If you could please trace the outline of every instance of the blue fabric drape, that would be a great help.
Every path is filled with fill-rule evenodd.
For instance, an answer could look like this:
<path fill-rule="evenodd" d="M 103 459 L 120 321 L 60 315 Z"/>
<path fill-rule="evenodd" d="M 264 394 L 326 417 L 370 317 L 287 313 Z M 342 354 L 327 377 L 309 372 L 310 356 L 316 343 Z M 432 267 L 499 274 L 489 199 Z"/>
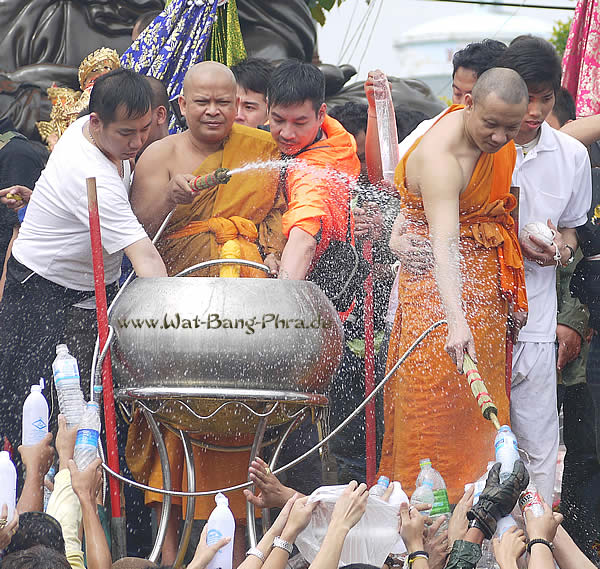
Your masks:
<path fill-rule="evenodd" d="M 217 6 L 220 0 L 172 0 L 121 57 L 121 65 L 144 75 L 155 77 L 165 84 L 170 99 L 174 99 L 182 92 L 185 73 L 193 64 L 203 61 L 213 25 L 215 21 Z M 177 132 L 177 126 L 172 116 L 169 127 L 171 133 Z"/>

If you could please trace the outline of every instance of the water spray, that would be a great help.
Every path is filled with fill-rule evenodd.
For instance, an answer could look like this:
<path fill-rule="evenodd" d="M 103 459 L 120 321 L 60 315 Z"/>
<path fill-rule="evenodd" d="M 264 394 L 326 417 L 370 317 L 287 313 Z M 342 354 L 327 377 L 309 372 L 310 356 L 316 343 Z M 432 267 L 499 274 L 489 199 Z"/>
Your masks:
<path fill-rule="evenodd" d="M 193 191 L 199 191 L 206 190 L 215 186 L 228 183 L 231 178 L 230 171 L 226 168 L 217 168 L 215 171 L 202 176 L 198 176 L 191 181 L 190 185 Z"/>
<path fill-rule="evenodd" d="M 463 370 L 466 376 L 474 396 L 480 408 L 484 418 L 492 422 L 496 430 L 500 429 L 500 424 L 497 416 L 498 410 L 491 397 L 479 373 L 475 364 L 469 355 L 465 353 L 464 356 Z"/>

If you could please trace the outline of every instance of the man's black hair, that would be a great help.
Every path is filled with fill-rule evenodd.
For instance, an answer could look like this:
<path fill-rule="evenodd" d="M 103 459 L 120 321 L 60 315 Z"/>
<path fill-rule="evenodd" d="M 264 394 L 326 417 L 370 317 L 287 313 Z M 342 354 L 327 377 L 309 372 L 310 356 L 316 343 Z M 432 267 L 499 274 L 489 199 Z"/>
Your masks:
<path fill-rule="evenodd" d="M 30 548 L 11 553 L 2 560 L 2 569 L 72 569 L 64 553 L 62 554 L 51 548 L 41 545 L 37 545 Z"/>
<path fill-rule="evenodd" d="M 396 123 L 398 135 L 398 141 L 400 142 L 406 138 L 419 124 L 430 117 L 421 111 L 415 110 L 403 105 L 395 106 Z"/>
<path fill-rule="evenodd" d="M 165 107 L 168 113 L 170 106 L 168 93 L 165 86 L 163 82 L 156 78 L 149 76 L 144 76 L 146 80 L 149 84 L 152 92 L 151 107 L 153 110 L 160 106 Z"/>
<path fill-rule="evenodd" d="M 244 89 L 262 94 L 266 97 L 268 87 L 274 68 L 273 64 L 268 60 L 261 58 L 249 58 L 234 65 L 230 68 L 236 79 L 237 84 Z"/>
<path fill-rule="evenodd" d="M 52 549 L 60 553 L 65 554 L 65 544 L 60 524 L 54 517 L 42 512 L 24 512 L 19 517 L 19 526 L 6 549 L 6 553 L 10 553 L 31 548 L 35 545 L 43 545 Z"/>
<path fill-rule="evenodd" d="M 325 100 L 325 79 L 322 72 L 313 64 L 291 59 L 283 62 L 273 71 L 267 92 L 269 107 L 280 105 L 284 107 L 303 103 L 307 100 L 311 101 L 316 115 Z"/>
<path fill-rule="evenodd" d="M 561 85 L 561 61 L 555 49 L 551 43 L 541 38 L 530 35 L 522 35 L 512 40 L 508 48 L 495 64 L 499 67 L 506 67 L 517 71 L 530 89 L 550 85 L 556 95 Z"/>
<path fill-rule="evenodd" d="M 99 77 L 95 82 L 90 96 L 89 109 L 90 113 L 95 112 L 105 125 L 115 121 L 118 107 L 125 107 L 126 117 L 132 119 L 141 117 L 151 109 L 152 95 L 152 90 L 148 81 L 141 75 L 129 69 L 119 68 Z"/>
<path fill-rule="evenodd" d="M 508 48 L 505 44 L 499 41 L 491 39 L 485 39 L 480 42 L 469 43 L 465 48 L 456 52 L 453 57 L 453 71 L 452 78 L 460 67 L 471 70 L 475 73 L 477 77 L 487 70 L 495 66 L 495 62 L 499 57 Z"/>
<path fill-rule="evenodd" d="M 339 121 L 348 132 L 355 136 L 362 131 L 366 132 L 368 116 L 368 106 L 365 104 L 361 104 L 353 102 L 348 102 L 342 105 L 338 105 L 329 110 L 328 111 L 328 115 Z"/>
<path fill-rule="evenodd" d="M 564 126 L 569 120 L 576 120 L 576 107 L 575 102 L 570 92 L 562 86 L 555 95 L 555 103 L 552 112 L 558 120 L 560 127 Z"/>
<path fill-rule="evenodd" d="M 132 29 L 137 28 L 139 33 L 143 32 L 161 12 L 159 10 L 146 12 L 137 18 L 134 24 Z"/>

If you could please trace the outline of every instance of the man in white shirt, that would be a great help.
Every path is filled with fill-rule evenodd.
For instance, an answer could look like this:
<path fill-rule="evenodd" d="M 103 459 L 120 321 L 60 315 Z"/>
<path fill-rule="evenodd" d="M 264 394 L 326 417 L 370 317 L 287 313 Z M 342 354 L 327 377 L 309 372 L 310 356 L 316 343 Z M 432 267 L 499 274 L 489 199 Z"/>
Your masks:
<path fill-rule="evenodd" d="M 20 439 L 20 408 L 30 385 L 43 377 L 50 379 L 56 344 L 66 343 L 79 362 L 83 387 L 88 378 L 94 337 L 96 333 L 93 272 L 87 201 L 86 178 L 96 177 L 99 213 L 104 254 L 105 281 L 109 298 L 116 292 L 123 252 L 129 257 L 139 277 L 166 276 L 165 265 L 132 211 L 129 201 L 131 164 L 147 138 L 151 122 L 151 89 L 145 78 L 129 70 L 118 69 L 98 79 L 90 96 L 90 115 L 79 119 L 69 127 L 56 146 L 31 195 L 27 212 L 7 266 L 7 282 L 0 308 L 0 336 L 3 340 L 0 355 L 0 400 L 5 402 L 0 418 L 0 430 L 15 447 Z"/>
<path fill-rule="evenodd" d="M 533 237 L 521 241 L 525 262 L 525 273 L 529 312 L 527 324 L 520 332 L 513 351 L 513 367 L 511 393 L 511 422 L 533 481 L 546 502 L 552 503 L 559 435 L 556 395 L 556 265 L 571 263 L 578 245 L 575 228 L 585 223 L 591 200 L 591 183 L 590 164 L 585 147 L 572 137 L 555 130 L 544 121 L 553 109 L 556 92 L 560 89 L 561 63 L 552 45 L 543 39 L 530 36 L 519 36 L 512 43 L 496 64 L 516 70 L 527 83 L 529 94 L 529 107 L 515 141 L 517 148 L 517 159 L 511 184 L 520 188 L 519 207 L 519 229 L 532 222 L 546 222 L 555 233 L 553 245 L 547 245 Z"/>

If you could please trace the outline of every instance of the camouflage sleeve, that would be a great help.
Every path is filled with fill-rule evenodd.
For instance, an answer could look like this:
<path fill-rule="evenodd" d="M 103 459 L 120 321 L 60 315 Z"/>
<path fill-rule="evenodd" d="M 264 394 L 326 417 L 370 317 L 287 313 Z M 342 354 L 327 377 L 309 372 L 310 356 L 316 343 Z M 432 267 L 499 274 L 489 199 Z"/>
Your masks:
<path fill-rule="evenodd" d="M 461 540 L 456 540 L 454 543 L 445 569 L 473 569 L 481 557 L 481 546 L 472 542 Z"/>

